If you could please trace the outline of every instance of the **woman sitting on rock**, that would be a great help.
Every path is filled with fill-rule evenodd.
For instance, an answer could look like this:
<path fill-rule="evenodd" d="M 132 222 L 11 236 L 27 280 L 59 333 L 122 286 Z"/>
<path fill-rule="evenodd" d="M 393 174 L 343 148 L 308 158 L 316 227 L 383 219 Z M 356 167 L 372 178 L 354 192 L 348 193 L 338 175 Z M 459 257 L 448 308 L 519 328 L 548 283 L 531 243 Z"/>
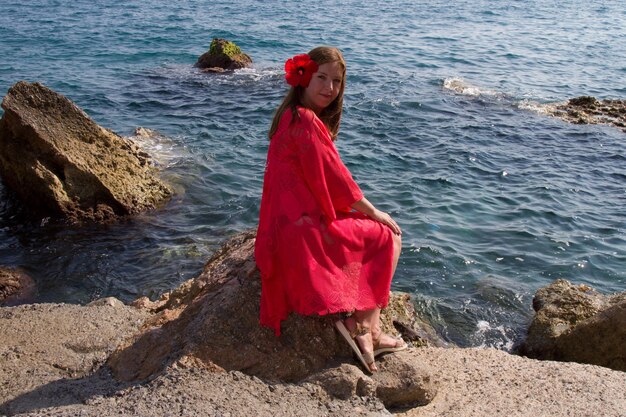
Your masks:
<path fill-rule="evenodd" d="M 390 215 L 375 208 L 366 198 L 341 160 L 333 142 L 337 137 L 342 113 L 346 66 L 339 49 L 319 46 L 306 54 L 294 56 L 285 63 L 286 79 L 291 88 L 276 112 L 269 132 L 270 142 L 267 159 L 255 250 L 256 261 L 262 276 L 262 288 L 260 322 L 280 335 L 280 323 L 293 311 L 303 315 L 349 313 L 351 317 L 335 322 L 336 326 L 368 371 L 376 371 L 375 356 L 380 353 L 406 349 L 406 343 L 381 332 L 380 311 L 388 304 L 391 280 L 401 251 L 401 229 Z"/>

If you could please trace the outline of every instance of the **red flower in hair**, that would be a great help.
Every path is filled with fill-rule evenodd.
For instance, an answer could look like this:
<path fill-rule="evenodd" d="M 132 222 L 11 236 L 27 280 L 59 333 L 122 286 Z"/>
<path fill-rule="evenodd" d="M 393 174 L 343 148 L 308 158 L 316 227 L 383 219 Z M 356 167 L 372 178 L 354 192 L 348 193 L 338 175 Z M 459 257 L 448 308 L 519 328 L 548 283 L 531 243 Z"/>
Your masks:
<path fill-rule="evenodd" d="M 299 86 L 306 88 L 309 84 L 313 74 L 318 71 L 318 64 L 310 58 L 309 54 L 301 54 L 289 59 L 285 62 L 285 77 L 288 84 L 294 87 Z"/>

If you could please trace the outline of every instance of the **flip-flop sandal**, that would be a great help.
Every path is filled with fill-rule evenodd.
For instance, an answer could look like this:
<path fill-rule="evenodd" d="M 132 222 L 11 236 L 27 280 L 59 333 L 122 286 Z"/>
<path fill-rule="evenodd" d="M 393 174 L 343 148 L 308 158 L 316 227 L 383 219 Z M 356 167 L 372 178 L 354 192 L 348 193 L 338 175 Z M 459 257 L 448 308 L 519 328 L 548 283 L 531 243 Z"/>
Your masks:
<path fill-rule="evenodd" d="M 386 353 L 397 352 L 405 350 L 409 347 L 408 346 L 401 338 L 396 338 L 396 346 L 390 347 L 392 346 L 382 347 L 377 349 L 376 347 L 379 343 L 374 343 L 374 353 L 373 351 L 374 357 L 375 357 L 381 354 Z M 398 342 L 402 341 L 402 345 L 398 346 L 397 343 Z"/>
<path fill-rule="evenodd" d="M 339 332 L 348 343 L 366 370 L 370 373 L 372 373 L 370 366 L 374 361 L 374 354 L 370 353 L 363 354 L 356 343 L 351 334 L 341 319 L 335 322 L 335 326 Z M 369 363 L 365 359 L 372 359 Z"/>

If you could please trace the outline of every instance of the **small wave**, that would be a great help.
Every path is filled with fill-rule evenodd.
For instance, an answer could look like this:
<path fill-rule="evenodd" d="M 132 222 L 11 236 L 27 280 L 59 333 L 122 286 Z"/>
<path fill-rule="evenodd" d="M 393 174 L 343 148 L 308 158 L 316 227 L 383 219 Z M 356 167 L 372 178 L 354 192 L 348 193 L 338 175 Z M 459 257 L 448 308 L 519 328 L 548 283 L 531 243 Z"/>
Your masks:
<path fill-rule="evenodd" d="M 233 71 L 233 74 L 238 76 L 251 78 L 257 80 L 268 78 L 273 78 L 282 76 L 284 73 L 284 71 L 278 68 L 273 68 L 261 68 L 260 69 L 254 68 L 245 68 Z"/>
<path fill-rule="evenodd" d="M 516 107 L 522 110 L 525 110 L 544 115 L 549 115 L 553 114 L 557 105 L 563 103 L 540 103 L 536 101 L 524 99 L 515 103 Z"/>
<path fill-rule="evenodd" d="M 152 71 L 152 76 L 178 81 L 188 81 L 205 85 L 208 84 L 230 84 L 239 85 L 243 84 L 254 83 L 265 80 L 280 79 L 283 73 L 280 68 L 274 67 L 257 68 L 257 67 L 239 69 L 231 72 L 219 73 L 206 73 L 191 65 L 169 65 L 161 67 Z"/>
<path fill-rule="evenodd" d="M 473 336 L 474 341 L 476 346 L 483 348 L 495 348 L 500 350 L 511 351 L 514 345 L 513 337 L 514 333 L 511 329 L 507 329 L 504 325 L 495 326 L 485 320 L 479 320 L 476 325 L 476 330 Z"/>
<path fill-rule="evenodd" d="M 177 164 L 183 158 L 185 153 L 174 140 L 154 130 L 142 127 L 138 127 L 132 136 L 128 137 L 131 141 L 135 143 L 144 151 L 149 154 L 156 166 L 168 168 Z"/>
<path fill-rule="evenodd" d="M 482 96 L 498 97 L 504 95 L 501 93 L 493 90 L 485 89 L 472 85 L 464 80 L 463 79 L 454 77 L 455 78 L 446 78 L 443 82 L 443 88 L 457 93 L 463 95 L 475 97 Z"/>

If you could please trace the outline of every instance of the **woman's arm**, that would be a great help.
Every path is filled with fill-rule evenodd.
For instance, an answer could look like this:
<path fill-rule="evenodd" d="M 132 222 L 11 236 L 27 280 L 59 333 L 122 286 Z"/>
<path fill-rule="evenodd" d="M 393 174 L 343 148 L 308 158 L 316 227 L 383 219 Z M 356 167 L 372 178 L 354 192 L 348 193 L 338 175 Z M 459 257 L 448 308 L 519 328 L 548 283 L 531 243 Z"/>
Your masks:
<path fill-rule="evenodd" d="M 381 211 L 377 209 L 364 197 L 362 199 L 354 203 L 351 207 L 356 210 L 368 216 L 373 219 L 382 223 L 386 225 L 397 235 L 401 235 L 401 230 L 397 223 L 393 220 L 389 214 Z"/>

